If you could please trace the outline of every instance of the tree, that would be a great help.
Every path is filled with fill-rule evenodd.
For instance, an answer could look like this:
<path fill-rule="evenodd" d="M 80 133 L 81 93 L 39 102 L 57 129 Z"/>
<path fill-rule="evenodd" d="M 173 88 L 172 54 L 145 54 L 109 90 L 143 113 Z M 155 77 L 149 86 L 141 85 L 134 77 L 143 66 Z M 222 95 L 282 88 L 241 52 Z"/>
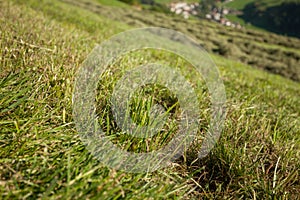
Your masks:
<path fill-rule="evenodd" d="M 201 0 L 199 4 L 200 6 L 200 10 L 201 10 L 203 14 L 207 14 L 208 13 L 215 7 L 217 7 L 217 3 L 216 0 L 202 0 L 202 2 Z"/>

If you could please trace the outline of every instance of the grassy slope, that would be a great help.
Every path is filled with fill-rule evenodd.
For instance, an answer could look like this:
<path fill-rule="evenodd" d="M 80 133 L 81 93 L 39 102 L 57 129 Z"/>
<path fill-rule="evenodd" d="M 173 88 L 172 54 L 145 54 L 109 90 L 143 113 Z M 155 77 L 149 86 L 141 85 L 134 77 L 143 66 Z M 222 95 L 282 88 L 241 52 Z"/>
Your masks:
<path fill-rule="evenodd" d="M 232 8 L 238 10 L 243 10 L 246 6 L 246 5 L 254 2 L 258 0 L 235 0 L 225 4 L 227 7 Z M 299 0 L 262 0 L 264 1 L 260 1 L 261 5 L 265 9 L 269 7 L 279 5 L 283 2 L 299 2 Z"/>
<path fill-rule="evenodd" d="M 226 3 L 226 7 L 231 8 L 238 10 L 243 10 L 247 4 L 255 2 L 255 0 L 236 0 Z"/>
<path fill-rule="evenodd" d="M 240 61 L 251 65 L 255 67 L 269 71 L 273 73 L 280 74 L 293 80 L 300 81 L 300 72 L 298 69 L 300 62 L 300 55 L 299 50 L 300 44 L 300 40 L 295 38 L 289 38 L 265 32 L 245 29 L 240 30 L 225 27 L 221 25 L 203 20 L 191 19 L 188 22 L 181 17 L 177 16 L 170 17 L 161 13 L 152 13 L 146 10 L 140 11 L 133 8 L 129 13 L 127 9 L 121 8 L 101 6 L 91 3 L 86 4 L 83 0 L 79 1 L 62 0 L 68 3 L 82 7 L 93 12 L 114 20 L 124 22 L 135 27 L 156 26 L 170 28 L 183 32 L 200 41 L 200 42 L 208 51 L 217 53 L 228 58 Z"/>
<path fill-rule="evenodd" d="M 171 0 L 155 0 L 156 2 L 161 3 L 167 4 L 170 3 L 175 2 L 177 1 Z M 198 1 L 196 0 L 188 0 L 183 2 L 191 2 L 189 3 L 199 2 L 199 0 Z"/>
<path fill-rule="evenodd" d="M 128 174 L 106 168 L 93 159 L 78 138 L 72 119 L 71 100 L 75 74 L 80 64 L 96 44 L 116 33 L 130 28 L 128 25 L 114 21 L 89 11 L 57 1 L 18 1 L 21 5 L 15 4 L 10 1 L 0 2 L 0 17 L 1 29 L 0 52 L 1 56 L 0 85 L 0 193 L 4 199 L 23 198 L 60 198 L 67 199 L 90 198 L 111 199 L 121 197 L 125 199 L 194 198 L 227 198 L 232 196 L 264 199 L 273 197 L 290 199 L 299 195 L 300 184 L 298 179 L 299 173 L 299 148 L 300 143 L 299 130 L 299 99 L 300 85 L 287 79 L 258 70 L 217 56 L 213 56 L 221 71 L 226 89 L 228 101 L 228 114 L 225 129 L 217 146 L 207 158 L 192 164 L 195 154 L 191 149 L 187 154 L 184 160 L 180 160 L 169 168 L 150 174 Z M 165 56 L 158 54 L 158 59 L 165 59 Z"/>
<path fill-rule="evenodd" d="M 238 16 L 231 14 L 226 17 L 231 20 L 239 23 L 249 28 L 271 31 L 280 34 L 293 36 L 299 38 L 299 31 L 297 28 L 299 19 L 296 13 L 297 8 L 295 8 L 295 11 L 290 10 L 292 7 L 299 6 L 300 0 L 262 0 L 264 1 L 256 0 L 237 0 L 224 4 L 225 8 L 226 7 L 241 11 L 244 13 Z M 288 7 L 287 5 L 290 3 L 296 3 Z M 283 2 L 285 4 L 283 7 Z M 276 20 L 273 19 L 276 17 Z"/>
<path fill-rule="evenodd" d="M 111 6 L 122 7 L 129 7 L 128 4 L 125 3 L 121 1 L 115 0 L 97 0 L 100 4 L 105 5 Z"/>
<path fill-rule="evenodd" d="M 225 4 L 225 7 L 230 8 L 237 10 L 243 10 L 246 5 L 255 1 L 256 0 L 235 0 Z M 241 18 L 235 15 L 231 14 L 227 15 L 229 16 L 226 16 L 228 19 L 232 21 L 240 24 L 245 27 L 250 28 L 256 29 L 258 27 L 255 27 L 249 24 Z"/>

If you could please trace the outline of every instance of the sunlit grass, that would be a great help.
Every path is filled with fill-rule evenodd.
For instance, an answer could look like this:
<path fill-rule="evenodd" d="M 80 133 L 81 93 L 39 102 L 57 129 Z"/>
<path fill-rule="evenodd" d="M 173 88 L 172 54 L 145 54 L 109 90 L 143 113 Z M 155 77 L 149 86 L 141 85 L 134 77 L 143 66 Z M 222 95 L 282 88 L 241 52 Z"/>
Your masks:
<path fill-rule="evenodd" d="M 182 157 L 168 167 L 152 173 L 132 174 L 107 168 L 92 157 L 80 140 L 72 116 L 72 95 L 75 76 L 80 65 L 97 43 L 101 42 L 114 34 L 130 28 L 130 26 L 82 8 L 51 0 L 39 1 L 31 0 L 26 2 L 17 0 L 0 2 L 0 125 L 0 193 L 2 199 L 119 199 L 222 199 L 226 198 L 275 199 L 298 199 L 300 187 L 299 176 L 300 171 L 299 100 L 300 86 L 297 82 L 233 61 L 214 55 L 213 58 L 219 68 L 226 88 L 227 98 L 227 117 L 220 141 L 210 154 L 202 160 L 197 160 L 197 154 L 201 145 L 201 138 L 207 131 L 210 112 L 208 108 L 209 95 L 203 83 L 191 75 L 190 80 L 203 104 L 199 106 L 201 110 L 200 117 L 199 137 Z M 115 134 L 113 127 L 108 128 L 108 124 L 113 125 L 109 102 L 109 95 L 113 88 L 114 83 L 121 75 L 122 69 L 131 68 L 138 64 L 159 60 L 174 66 L 185 66 L 185 61 L 163 52 L 137 52 L 134 56 L 121 59 L 117 65 L 111 66 L 112 76 L 109 71 L 104 76 L 102 87 L 97 98 L 98 104 L 99 121 L 108 134 Z M 154 86 L 137 92 L 139 98 L 133 99 L 132 106 L 134 111 L 133 115 L 136 121 L 146 124 L 148 119 L 147 112 L 154 101 L 162 104 L 176 118 L 176 112 L 170 108 L 177 102 L 168 91 Z M 116 142 L 133 151 L 147 151 L 147 145 L 154 148 L 160 145 L 172 135 L 172 131 L 166 131 L 163 137 L 148 141 L 130 140 L 121 140 L 115 133 Z M 215 36 L 220 29 L 206 22 L 208 28 Z M 188 27 L 197 35 L 201 35 L 201 28 Z M 251 38 L 242 32 L 227 32 L 231 34 Z M 164 129 L 172 130 L 172 118 Z M 135 146 L 125 145 L 134 142 Z"/>

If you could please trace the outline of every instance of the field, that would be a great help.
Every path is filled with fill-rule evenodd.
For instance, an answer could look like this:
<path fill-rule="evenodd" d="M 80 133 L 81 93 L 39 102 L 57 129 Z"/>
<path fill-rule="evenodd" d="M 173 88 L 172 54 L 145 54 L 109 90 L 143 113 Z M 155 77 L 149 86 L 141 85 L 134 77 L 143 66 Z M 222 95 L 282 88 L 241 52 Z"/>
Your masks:
<path fill-rule="evenodd" d="M 255 0 L 248 0 L 244 1 L 236 0 L 231 2 L 224 4 L 225 7 L 233 9 L 242 12 L 238 15 L 231 14 L 227 17 L 232 21 L 241 23 L 244 26 L 251 28 L 257 28 L 277 33 L 282 35 L 286 35 L 300 38 L 298 37 L 300 36 L 299 21 L 299 17 L 297 14 L 300 8 L 300 0 L 265 0 L 261 1 Z"/>
<path fill-rule="evenodd" d="M 27 0 L 0 0 L 0 170 L 0 199 L 233 199 L 299 199 L 300 183 L 299 177 L 300 169 L 300 104 L 299 39 L 253 30 L 227 28 L 211 22 L 192 19 L 187 21 L 179 17 L 145 11 L 119 4 L 100 3 L 105 1 L 87 0 Z M 198 160 L 196 155 L 202 143 L 197 140 L 185 154 L 167 168 L 150 173 L 133 174 L 108 168 L 96 160 L 88 151 L 83 144 L 75 127 L 72 111 L 72 98 L 76 74 L 79 70 L 81 64 L 96 45 L 116 34 L 129 29 L 148 26 L 160 26 L 180 31 L 194 38 L 207 49 L 219 69 L 225 86 L 227 98 L 227 115 L 224 130 L 215 148 L 204 159 Z M 97 97 L 99 122 L 116 143 L 131 151 L 145 151 L 156 148 L 163 143 L 159 137 L 147 142 L 140 140 L 129 141 L 114 134 L 117 130 L 110 115 L 109 99 L 113 86 L 123 72 L 120 68 L 132 68 L 137 65 L 159 60 L 172 65 L 189 66 L 184 60 L 163 52 L 149 51 L 137 52 L 123 58 L 106 73 L 100 85 L 101 89 Z M 209 94 L 202 82 L 191 74 L 187 74 L 203 104 L 199 105 L 202 122 L 199 131 L 199 138 L 208 128 L 209 114 Z M 174 99 L 158 92 L 157 98 L 166 99 L 169 107 L 174 105 Z M 136 104 L 149 102 L 142 94 L 142 100 L 136 99 Z M 136 109 L 141 116 L 143 110 Z"/>
<path fill-rule="evenodd" d="M 242 0 L 244 1 L 239 0 L 235 0 L 233 1 L 232 1 L 228 3 L 226 3 L 226 7 L 231 8 L 238 10 L 243 10 L 246 6 L 248 4 L 255 2 L 255 0 Z"/>
<path fill-rule="evenodd" d="M 173 0 L 156 0 L 154 1 L 158 3 L 162 3 L 166 4 L 174 2 Z M 199 0 L 198 1 L 196 0 L 186 0 L 188 1 L 183 1 L 185 2 L 192 3 L 199 2 Z"/>
<path fill-rule="evenodd" d="M 125 3 L 117 0 L 98 0 L 99 3 L 103 5 L 113 6 L 120 7 L 128 7 L 128 4 Z"/>
<path fill-rule="evenodd" d="M 235 0 L 228 3 L 226 3 L 226 7 L 232 8 L 238 10 L 243 10 L 247 5 L 251 3 L 258 2 L 257 0 Z M 284 2 L 300 2 L 297 0 L 262 0 L 264 1 L 259 1 L 261 2 L 260 5 L 261 9 L 267 9 L 269 7 L 278 5 Z"/>

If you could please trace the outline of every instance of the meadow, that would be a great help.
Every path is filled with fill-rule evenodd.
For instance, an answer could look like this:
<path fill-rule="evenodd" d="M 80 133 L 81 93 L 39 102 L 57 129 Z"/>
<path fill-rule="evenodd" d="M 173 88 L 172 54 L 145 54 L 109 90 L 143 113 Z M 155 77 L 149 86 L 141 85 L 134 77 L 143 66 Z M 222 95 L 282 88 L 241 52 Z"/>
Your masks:
<path fill-rule="evenodd" d="M 300 6 L 300 0 L 265 0 L 261 1 L 257 0 L 248 0 L 242 1 L 236 0 L 223 4 L 223 6 L 240 12 L 239 14 L 231 14 L 227 17 L 233 21 L 238 22 L 244 26 L 251 28 L 270 31 L 276 33 L 283 35 L 291 36 L 299 38 L 300 33 L 299 28 L 299 18 L 297 14 Z"/>
<path fill-rule="evenodd" d="M 256 30 L 240 29 L 232 29 L 209 21 L 193 19 L 185 20 L 177 16 L 142 10 L 119 3 L 101 4 L 102 0 L 27 0 L 2 0 L 0 4 L 0 161 L 0 199 L 7 199 L 298 199 L 300 188 L 300 100 L 299 39 Z M 227 115 L 224 128 L 217 144 L 207 157 L 200 160 L 197 157 L 201 142 L 201 136 L 208 130 L 209 116 L 209 95 L 204 83 L 190 74 L 186 74 L 202 102 L 199 106 L 202 122 L 199 129 L 199 138 L 185 154 L 166 168 L 150 173 L 134 174 L 108 168 L 93 157 L 82 142 L 75 127 L 72 111 L 72 99 L 76 75 L 82 63 L 94 47 L 117 33 L 134 28 L 156 26 L 170 28 L 184 33 L 198 41 L 210 54 L 220 71 L 225 86 L 227 99 L 226 105 Z M 155 51 L 141 51 L 126 56 L 112 66 L 99 83 L 98 106 L 99 123 L 116 144 L 127 150 L 139 152 L 158 148 L 172 137 L 172 132 L 150 140 L 129 139 L 113 134 L 118 130 L 111 117 L 109 96 L 123 69 L 132 68 L 139 64 L 145 64 L 157 61 L 176 66 L 189 66 L 185 60 L 165 52 Z M 159 92 L 162 88 L 153 87 L 147 93 L 144 89 L 134 103 L 136 120 L 141 121 L 141 116 L 147 112 L 150 93 L 168 109 L 176 105 L 176 100 L 168 91 Z M 169 124 L 167 131 L 172 130 L 173 120 Z"/>

